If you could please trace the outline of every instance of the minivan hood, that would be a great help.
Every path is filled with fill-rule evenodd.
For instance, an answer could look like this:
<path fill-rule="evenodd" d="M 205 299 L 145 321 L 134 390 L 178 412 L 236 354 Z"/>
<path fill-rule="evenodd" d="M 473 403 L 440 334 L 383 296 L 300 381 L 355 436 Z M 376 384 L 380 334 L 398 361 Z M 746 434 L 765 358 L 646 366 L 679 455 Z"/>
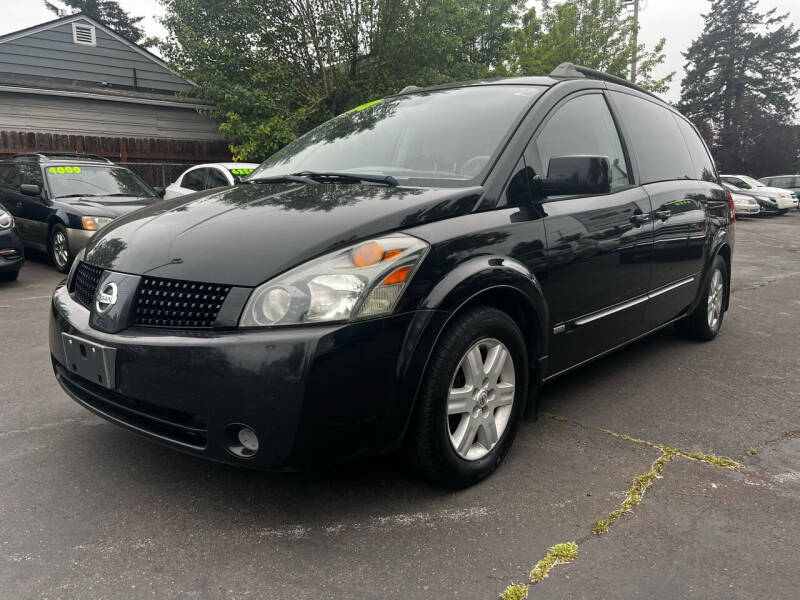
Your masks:
<path fill-rule="evenodd" d="M 255 286 L 290 268 L 318 255 L 378 234 L 470 212 L 477 204 L 483 188 L 410 188 L 367 185 L 253 183 L 161 201 L 116 220 L 92 238 L 84 260 L 99 267 L 134 274 L 242 286 Z"/>

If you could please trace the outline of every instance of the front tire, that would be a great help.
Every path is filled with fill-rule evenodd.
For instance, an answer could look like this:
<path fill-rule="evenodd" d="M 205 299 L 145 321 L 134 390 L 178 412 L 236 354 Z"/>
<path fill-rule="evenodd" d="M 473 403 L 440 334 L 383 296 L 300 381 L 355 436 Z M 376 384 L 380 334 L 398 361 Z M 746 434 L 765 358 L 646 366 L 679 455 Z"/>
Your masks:
<path fill-rule="evenodd" d="M 4 281 L 9 282 L 18 280 L 19 271 L 12 271 L 8 272 L 0 273 L 0 281 Z"/>
<path fill-rule="evenodd" d="M 52 263 L 58 271 L 63 273 L 67 273 L 74 257 L 70 250 L 66 229 L 60 223 L 53 226 L 50 232 L 48 247 L 49 256 Z"/>
<path fill-rule="evenodd" d="M 703 293 L 702 299 L 691 314 L 675 324 L 679 333 L 685 337 L 701 341 L 710 341 L 717 336 L 721 328 L 729 291 L 729 276 L 727 264 L 718 254 L 714 259 Z"/>
<path fill-rule="evenodd" d="M 530 370 L 525 342 L 518 326 L 507 314 L 495 308 L 478 306 L 470 309 L 458 316 L 443 334 L 431 356 L 404 448 L 407 461 L 420 477 L 436 485 L 456 489 L 473 485 L 490 475 L 503 461 L 512 443 L 519 422 L 524 411 Z"/>

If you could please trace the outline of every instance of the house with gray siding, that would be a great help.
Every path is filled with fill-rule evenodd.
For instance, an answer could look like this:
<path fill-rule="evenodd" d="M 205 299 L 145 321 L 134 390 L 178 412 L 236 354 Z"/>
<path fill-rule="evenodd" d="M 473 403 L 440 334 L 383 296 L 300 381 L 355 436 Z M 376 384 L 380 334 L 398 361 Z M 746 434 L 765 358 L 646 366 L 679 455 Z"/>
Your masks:
<path fill-rule="evenodd" d="M 195 84 L 177 75 L 161 59 L 88 16 L 80 13 L 0 36 L 0 157 L 18 152 L 45 151 L 80 151 L 103 155 L 120 162 L 165 161 L 186 163 L 230 160 L 229 149 L 214 123 L 202 113 L 214 107 L 192 96 Z"/>

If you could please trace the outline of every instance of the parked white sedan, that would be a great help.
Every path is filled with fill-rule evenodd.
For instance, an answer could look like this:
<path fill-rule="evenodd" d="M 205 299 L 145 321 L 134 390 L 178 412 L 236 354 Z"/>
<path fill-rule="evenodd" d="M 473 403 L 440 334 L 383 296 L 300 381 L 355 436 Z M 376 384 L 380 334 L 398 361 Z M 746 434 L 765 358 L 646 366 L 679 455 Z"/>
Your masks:
<path fill-rule="evenodd" d="M 254 170 L 259 165 L 255 163 L 232 162 L 228 163 L 212 163 L 193 166 L 182 173 L 177 180 L 168 186 L 165 190 L 164 198 L 168 199 L 177 197 L 195 192 L 218 187 L 235 185 Z"/>
<path fill-rule="evenodd" d="M 751 177 L 744 175 L 734 175 L 720 174 L 722 182 L 733 185 L 744 190 L 757 193 L 771 199 L 777 204 L 778 214 L 784 214 L 791 208 L 796 208 L 798 205 L 798 200 L 791 190 L 767 186 L 763 183 Z"/>

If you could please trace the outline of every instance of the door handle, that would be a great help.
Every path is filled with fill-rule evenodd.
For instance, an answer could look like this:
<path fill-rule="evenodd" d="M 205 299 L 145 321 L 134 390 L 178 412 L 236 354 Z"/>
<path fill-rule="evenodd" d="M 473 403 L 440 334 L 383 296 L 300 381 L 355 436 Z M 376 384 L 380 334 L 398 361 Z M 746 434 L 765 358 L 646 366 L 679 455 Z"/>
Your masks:
<path fill-rule="evenodd" d="M 655 212 L 655 215 L 663 221 L 665 221 L 670 218 L 672 214 L 671 210 L 659 210 Z"/>
<path fill-rule="evenodd" d="M 649 220 L 649 214 L 632 214 L 629 219 L 632 224 L 636 227 L 638 227 Z"/>

